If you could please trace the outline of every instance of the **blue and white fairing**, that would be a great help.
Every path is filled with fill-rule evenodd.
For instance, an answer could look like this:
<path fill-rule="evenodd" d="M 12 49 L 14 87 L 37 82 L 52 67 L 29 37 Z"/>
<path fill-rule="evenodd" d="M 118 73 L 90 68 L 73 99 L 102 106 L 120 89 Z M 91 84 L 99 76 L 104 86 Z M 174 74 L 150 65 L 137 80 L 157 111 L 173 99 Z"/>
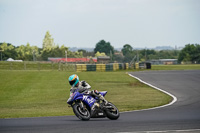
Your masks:
<path fill-rule="evenodd" d="M 101 91 L 103 92 L 99 92 L 104 98 L 107 93 L 107 91 Z"/>
<path fill-rule="evenodd" d="M 87 94 L 83 94 L 78 92 L 79 91 L 75 91 L 74 94 L 73 92 L 67 102 L 68 104 L 72 105 L 74 101 L 79 100 L 80 100 L 84 103 L 90 107 L 93 107 L 91 106 L 95 103 L 96 99 L 97 98 L 94 98 L 91 96 Z M 103 96 L 105 96 L 107 93 L 107 91 L 102 91 L 104 92 L 98 92 Z"/>

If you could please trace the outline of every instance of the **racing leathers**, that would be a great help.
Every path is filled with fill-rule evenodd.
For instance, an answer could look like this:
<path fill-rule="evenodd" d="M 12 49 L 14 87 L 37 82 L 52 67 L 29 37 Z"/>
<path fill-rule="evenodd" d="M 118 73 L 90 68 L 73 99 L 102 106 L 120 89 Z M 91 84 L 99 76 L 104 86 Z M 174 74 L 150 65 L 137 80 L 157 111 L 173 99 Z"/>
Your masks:
<path fill-rule="evenodd" d="M 75 86 L 70 89 L 70 95 L 75 92 L 75 90 L 79 89 L 78 90 L 78 92 L 81 93 L 87 94 L 97 97 L 101 100 L 105 102 L 106 105 L 108 103 L 106 99 L 105 101 L 105 98 L 96 90 L 94 90 L 90 91 L 91 87 L 87 82 L 83 81 L 79 81 L 78 86 Z"/>

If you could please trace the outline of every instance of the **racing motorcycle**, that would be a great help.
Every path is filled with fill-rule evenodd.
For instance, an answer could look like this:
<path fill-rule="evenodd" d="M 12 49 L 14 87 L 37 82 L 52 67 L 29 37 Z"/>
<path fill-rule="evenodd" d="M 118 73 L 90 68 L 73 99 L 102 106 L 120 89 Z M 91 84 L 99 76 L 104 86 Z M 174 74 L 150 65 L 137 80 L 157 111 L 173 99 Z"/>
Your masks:
<path fill-rule="evenodd" d="M 67 101 L 67 103 L 71 106 L 68 106 L 73 108 L 73 110 L 74 114 L 81 120 L 88 120 L 91 118 L 104 118 L 106 117 L 112 120 L 114 120 L 118 119 L 120 115 L 119 112 L 119 111 L 115 105 L 110 102 L 108 102 L 105 106 L 105 103 L 97 97 L 94 97 L 88 94 L 83 94 L 78 92 L 78 88 L 74 93 L 72 93 Z M 103 92 L 98 92 L 103 96 L 105 96 L 107 93 L 107 91 L 101 91 Z"/>

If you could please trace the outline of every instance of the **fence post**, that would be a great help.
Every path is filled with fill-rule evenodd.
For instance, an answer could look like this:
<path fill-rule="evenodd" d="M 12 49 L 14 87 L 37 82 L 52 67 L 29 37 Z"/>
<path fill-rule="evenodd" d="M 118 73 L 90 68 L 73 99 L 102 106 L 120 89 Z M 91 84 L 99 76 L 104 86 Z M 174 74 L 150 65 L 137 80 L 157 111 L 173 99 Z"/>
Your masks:
<path fill-rule="evenodd" d="M 65 71 L 67 71 L 68 67 L 66 62 L 65 65 Z"/>
<path fill-rule="evenodd" d="M 24 70 L 26 70 L 26 62 L 24 62 Z"/>
<path fill-rule="evenodd" d="M 10 62 L 10 70 L 12 70 L 12 62 Z"/>
<path fill-rule="evenodd" d="M 61 68 L 61 63 L 59 61 L 58 66 L 59 66 L 58 71 L 62 70 L 61 69 L 60 66 Z"/>
<path fill-rule="evenodd" d="M 75 63 L 73 69 L 74 67 L 74 71 L 77 71 L 77 68 Z"/>
<path fill-rule="evenodd" d="M 53 62 L 51 62 L 51 68 L 53 72 Z"/>
<path fill-rule="evenodd" d="M 61 69 L 63 72 L 63 63 L 61 63 Z"/>
<path fill-rule="evenodd" d="M 40 62 L 38 62 L 38 69 L 40 72 Z"/>

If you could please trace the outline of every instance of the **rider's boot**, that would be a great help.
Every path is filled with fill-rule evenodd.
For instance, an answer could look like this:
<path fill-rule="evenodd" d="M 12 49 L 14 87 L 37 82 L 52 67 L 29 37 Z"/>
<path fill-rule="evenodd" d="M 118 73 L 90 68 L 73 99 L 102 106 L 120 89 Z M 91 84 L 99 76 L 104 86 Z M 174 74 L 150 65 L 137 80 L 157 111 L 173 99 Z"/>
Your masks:
<path fill-rule="evenodd" d="M 108 103 L 108 102 L 101 94 L 99 98 L 101 100 L 105 103 L 106 106 Z"/>
<path fill-rule="evenodd" d="M 99 104 L 98 103 L 94 103 L 94 106 L 93 104 L 92 110 L 94 110 L 98 108 L 99 108 Z"/>
<path fill-rule="evenodd" d="M 94 91 L 90 91 L 92 92 L 90 93 L 97 97 L 105 103 L 106 106 L 108 103 L 108 101 L 96 90 L 92 90 Z"/>

